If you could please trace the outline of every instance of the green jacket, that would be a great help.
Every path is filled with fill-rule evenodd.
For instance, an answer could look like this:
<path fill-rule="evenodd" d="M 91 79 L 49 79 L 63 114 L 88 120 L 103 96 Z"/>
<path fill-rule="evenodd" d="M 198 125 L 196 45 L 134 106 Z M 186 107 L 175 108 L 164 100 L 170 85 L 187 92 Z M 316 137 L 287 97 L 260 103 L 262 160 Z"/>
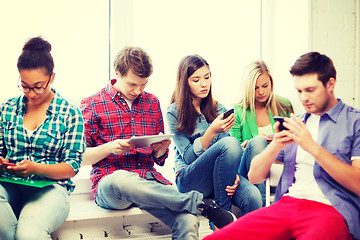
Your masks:
<path fill-rule="evenodd" d="M 242 143 L 247 140 L 249 140 L 253 138 L 259 134 L 258 132 L 258 128 L 256 118 L 256 116 L 252 116 L 250 109 L 246 109 L 246 118 L 244 122 L 243 121 L 243 108 L 238 105 L 234 105 L 235 123 L 234 125 L 230 131 L 231 136 L 235 137 Z M 270 117 L 271 125 L 273 126 L 275 122 L 272 114 L 271 114 L 269 108 L 268 111 Z M 286 105 L 291 106 L 291 104 L 289 100 L 285 98 L 281 98 Z M 286 116 L 289 117 L 289 116 L 291 112 L 287 112 Z"/>

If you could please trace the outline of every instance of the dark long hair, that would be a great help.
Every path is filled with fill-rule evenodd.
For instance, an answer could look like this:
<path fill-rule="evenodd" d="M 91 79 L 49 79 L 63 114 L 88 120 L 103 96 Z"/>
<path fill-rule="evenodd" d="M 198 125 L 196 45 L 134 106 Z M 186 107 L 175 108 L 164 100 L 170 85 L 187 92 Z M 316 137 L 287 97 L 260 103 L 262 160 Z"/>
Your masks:
<path fill-rule="evenodd" d="M 183 58 L 180 63 L 178 67 L 177 77 L 176 82 L 176 87 L 171 99 L 171 103 L 176 103 L 179 112 L 178 121 L 177 131 L 182 131 L 188 134 L 192 134 L 195 129 L 196 121 L 198 120 L 199 116 L 198 112 L 192 104 L 192 97 L 190 89 L 188 82 L 188 78 L 196 71 L 202 67 L 205 66 L 209 67 L 209 65 L 205 59 L 198 55 L 190 55 Z M 212 93 L 212 86 L 210 89 L 208 96 L 201 101 L 200 108 L 202 113 L 205 117 L 207 122 L 211 122 L 216 118 L 217 114 L 217 102 L 213 100 Z"/>
<path fill-rule="evenodd" d="M 18 59 L 17 65 L 18 71 L 24 70 L 39 69 L 44 69 L 47 75 L 52 75 L 54 67 L 54 62 L 52 57 L 50 53 L 51 49 L 51 44 L 47 41 L 40 37 L 36 37 L 30 39 L 24 46 L 21 54 Z"/>

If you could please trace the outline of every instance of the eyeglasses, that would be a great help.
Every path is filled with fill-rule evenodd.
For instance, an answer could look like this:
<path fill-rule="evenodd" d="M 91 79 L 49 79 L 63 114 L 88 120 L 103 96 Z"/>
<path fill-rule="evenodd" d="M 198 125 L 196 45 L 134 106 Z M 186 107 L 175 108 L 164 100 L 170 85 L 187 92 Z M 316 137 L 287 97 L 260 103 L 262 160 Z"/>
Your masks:
<path fill-rule="evenodd" d="M 51 74 L 50 77 L 48 81 L 45 86 L 41 87 L 25 87 L 21 85 L 21 78 L 19 75 L 18 83 L 18 87 L 22 92 L 27 93 L 31 91 L 29 90 L 33 90 L 35 93 L 40 94 L 45 92 L 45 90 L 47 87 L 51 79 Z"/>

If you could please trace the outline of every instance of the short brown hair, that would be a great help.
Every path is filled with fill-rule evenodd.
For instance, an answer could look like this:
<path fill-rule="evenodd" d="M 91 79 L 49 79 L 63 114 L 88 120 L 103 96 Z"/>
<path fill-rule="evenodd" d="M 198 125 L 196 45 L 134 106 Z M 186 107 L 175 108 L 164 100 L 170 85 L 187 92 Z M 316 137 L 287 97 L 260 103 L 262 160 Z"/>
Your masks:
<path fill-rule="evenodd" d="M 152 62 L 150 57 L 143 49 L 136 47 L 126 47 L 118 53 L 115 59 L 114 63 L 114 67 L 115 71 L 120 73 L 121 76 L 126 76 L 130 70 L 139 77 L 143 78 L 147 78 L 152 74 L 153 70 Z"/>
<path fill-rule="evenodd" d="M 322 82 L 325 87 L 330 78 L 336 79 L 336 72 L 335 68 L 331 59 L 325 55 L 321 54 L 317 52 L 310 52 L 300 56 L 295 62 L 293 66 L 291 67 L 290 72 L 293 76 L 301 76 L 307 74 L 312 74 L 316 73 L 318 75 L 318 79 Z"/>

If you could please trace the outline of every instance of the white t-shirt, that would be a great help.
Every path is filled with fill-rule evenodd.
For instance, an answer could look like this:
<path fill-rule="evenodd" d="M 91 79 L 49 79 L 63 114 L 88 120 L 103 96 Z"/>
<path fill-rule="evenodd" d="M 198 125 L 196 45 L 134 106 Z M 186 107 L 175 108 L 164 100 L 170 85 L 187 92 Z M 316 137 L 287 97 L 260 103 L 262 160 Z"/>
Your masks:
<path fill-rule="evenodd" d="M 314 157 L 299 146 L 298 146 L 297 150 L 296 161 L 295 168 L 296 166 L 295 175 L 295 180 L 293 184 L 289 187 L 289 192 L 285 195 L 301 199 L 305 199 L 317 201 L 326 204 L 331 205 L 331 203 L 323 193 L 319 187 L 314 177 L 313 173 L 315 161 Z M 313 139 L 317 142 L 318 136 L 319 126 L 320 120 L 320 116 L 314 115 L 312 114 L 307 120 L 306 125 Z"/>
<path fill-rule="evenodd" d="M 264 127 L 258 127 L 258 132 L 259 136 L 261 134 L 270 135 L 274 133 L 273 130 L 271 123 L 270 124 Z"/>
<path fill-rule="evenodd" d="M 33 135 L 34 130 L 30 130 L 26 129 L 26 130 L 28 137 L 31 137 L 32 133 Z"/>
<path fill-rule="evenodd" d="M 124 98 L 124 99 L 128 105 L 130 109 L 131 109 L 133 101 L 128 100 Z"/>

